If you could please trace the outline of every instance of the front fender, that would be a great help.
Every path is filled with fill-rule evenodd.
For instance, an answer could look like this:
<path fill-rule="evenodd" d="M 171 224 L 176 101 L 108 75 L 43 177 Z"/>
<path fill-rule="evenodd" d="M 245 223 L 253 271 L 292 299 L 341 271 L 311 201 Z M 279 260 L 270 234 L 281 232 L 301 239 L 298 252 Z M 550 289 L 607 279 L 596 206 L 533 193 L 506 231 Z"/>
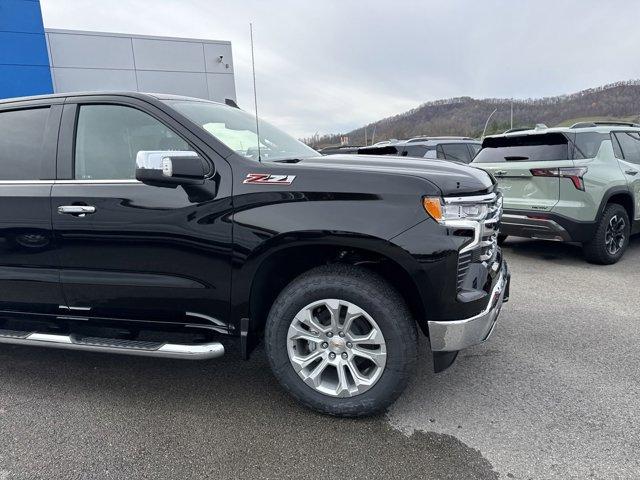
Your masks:
<path fill-rule="evenodd" d="M 281 233 L 267 239 L 236 262 L 233 274 L 232 304 L 233 312 L 232 318 L 236 319 L 247 318 L 250 313 L 250 302 L 257 284 L 265 281 L 263 272 L 272 261 L 277 261 L 276 270 L 280 265 L 282 270 L 286 270 L 289 266 L 284 264 L 293 259 L 299 259 L 301 252 L 310 267 L 322 264 L 322 252 L 328 249 L 332 251 L 356 251 L 391 261 L 408 276 L 410 271 L 416 271 L 416 261 L 408 252 L 392 242 L 381 238 L 354 232 L 336 231 L 306 230 Z"/>

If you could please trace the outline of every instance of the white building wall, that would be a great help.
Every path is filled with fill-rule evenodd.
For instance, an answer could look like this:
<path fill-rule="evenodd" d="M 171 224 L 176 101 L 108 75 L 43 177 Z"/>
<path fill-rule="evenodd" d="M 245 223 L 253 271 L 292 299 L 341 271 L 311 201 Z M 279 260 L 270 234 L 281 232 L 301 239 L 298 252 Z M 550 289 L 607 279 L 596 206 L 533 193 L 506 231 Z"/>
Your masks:
<path fill-rule="evenodd" d="M 236 99 L 231 42 L 116 34 L 109 33 L 46 29 L 46 33 L 54 88 L 55 92 L 106 90 L 124 90 L 193 96 L 222 102 L 226 99 Z"/>

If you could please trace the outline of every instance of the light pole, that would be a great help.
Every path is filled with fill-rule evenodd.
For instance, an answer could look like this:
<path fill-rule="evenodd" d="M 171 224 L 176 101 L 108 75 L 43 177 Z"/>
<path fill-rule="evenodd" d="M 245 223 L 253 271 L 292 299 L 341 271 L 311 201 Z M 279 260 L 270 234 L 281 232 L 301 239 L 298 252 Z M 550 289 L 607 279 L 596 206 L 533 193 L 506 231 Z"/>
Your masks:
<path fill-rule="evenodd" d="M 490 120 L 493 115 L 497 112 L 497 108 L 495 108 L 488 117 L 485 123 L 484 129 L 483 130 L 482 139 L 484 139 L 487 127 Z"/>
<path fill-rule="evenodd" d="M 513 129 L 513 100 L 511 100 L 511 104 L 510 121 L 510 129 Z"/>

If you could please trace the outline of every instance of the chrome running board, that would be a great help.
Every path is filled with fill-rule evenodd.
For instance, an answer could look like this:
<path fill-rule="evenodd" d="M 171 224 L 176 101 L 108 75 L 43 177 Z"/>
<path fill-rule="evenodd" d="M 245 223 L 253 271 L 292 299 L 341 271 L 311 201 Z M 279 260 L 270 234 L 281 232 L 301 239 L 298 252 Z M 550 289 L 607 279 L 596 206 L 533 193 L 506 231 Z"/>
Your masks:
<path fill-rule="evenodd" d="M 51 334 L 0 329 L 0 344 L 6 344 L 47 347 L 65 349 L 151 357 L 157 357 L 196 360 L 203 360 L 221 357 L 224 353 L 224 346 L 217 342 L 191 345 L 132 340 L 128 340 L 83 336 L 74 334 L 68 335 Z"/>

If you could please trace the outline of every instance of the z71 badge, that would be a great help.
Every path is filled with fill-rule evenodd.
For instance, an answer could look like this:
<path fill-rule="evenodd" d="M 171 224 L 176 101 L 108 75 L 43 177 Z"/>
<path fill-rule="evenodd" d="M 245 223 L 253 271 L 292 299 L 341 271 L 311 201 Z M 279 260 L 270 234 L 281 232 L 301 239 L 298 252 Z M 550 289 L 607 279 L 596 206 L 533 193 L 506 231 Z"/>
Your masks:
<path fill-rule="evenodd" d="M 249 173 L 243 182 L 245 184 L 257 184 L 280 185 L 291 185 L 296 177 L 295 175 L 287 175 L 265 174 L 259 174 Z"/>

